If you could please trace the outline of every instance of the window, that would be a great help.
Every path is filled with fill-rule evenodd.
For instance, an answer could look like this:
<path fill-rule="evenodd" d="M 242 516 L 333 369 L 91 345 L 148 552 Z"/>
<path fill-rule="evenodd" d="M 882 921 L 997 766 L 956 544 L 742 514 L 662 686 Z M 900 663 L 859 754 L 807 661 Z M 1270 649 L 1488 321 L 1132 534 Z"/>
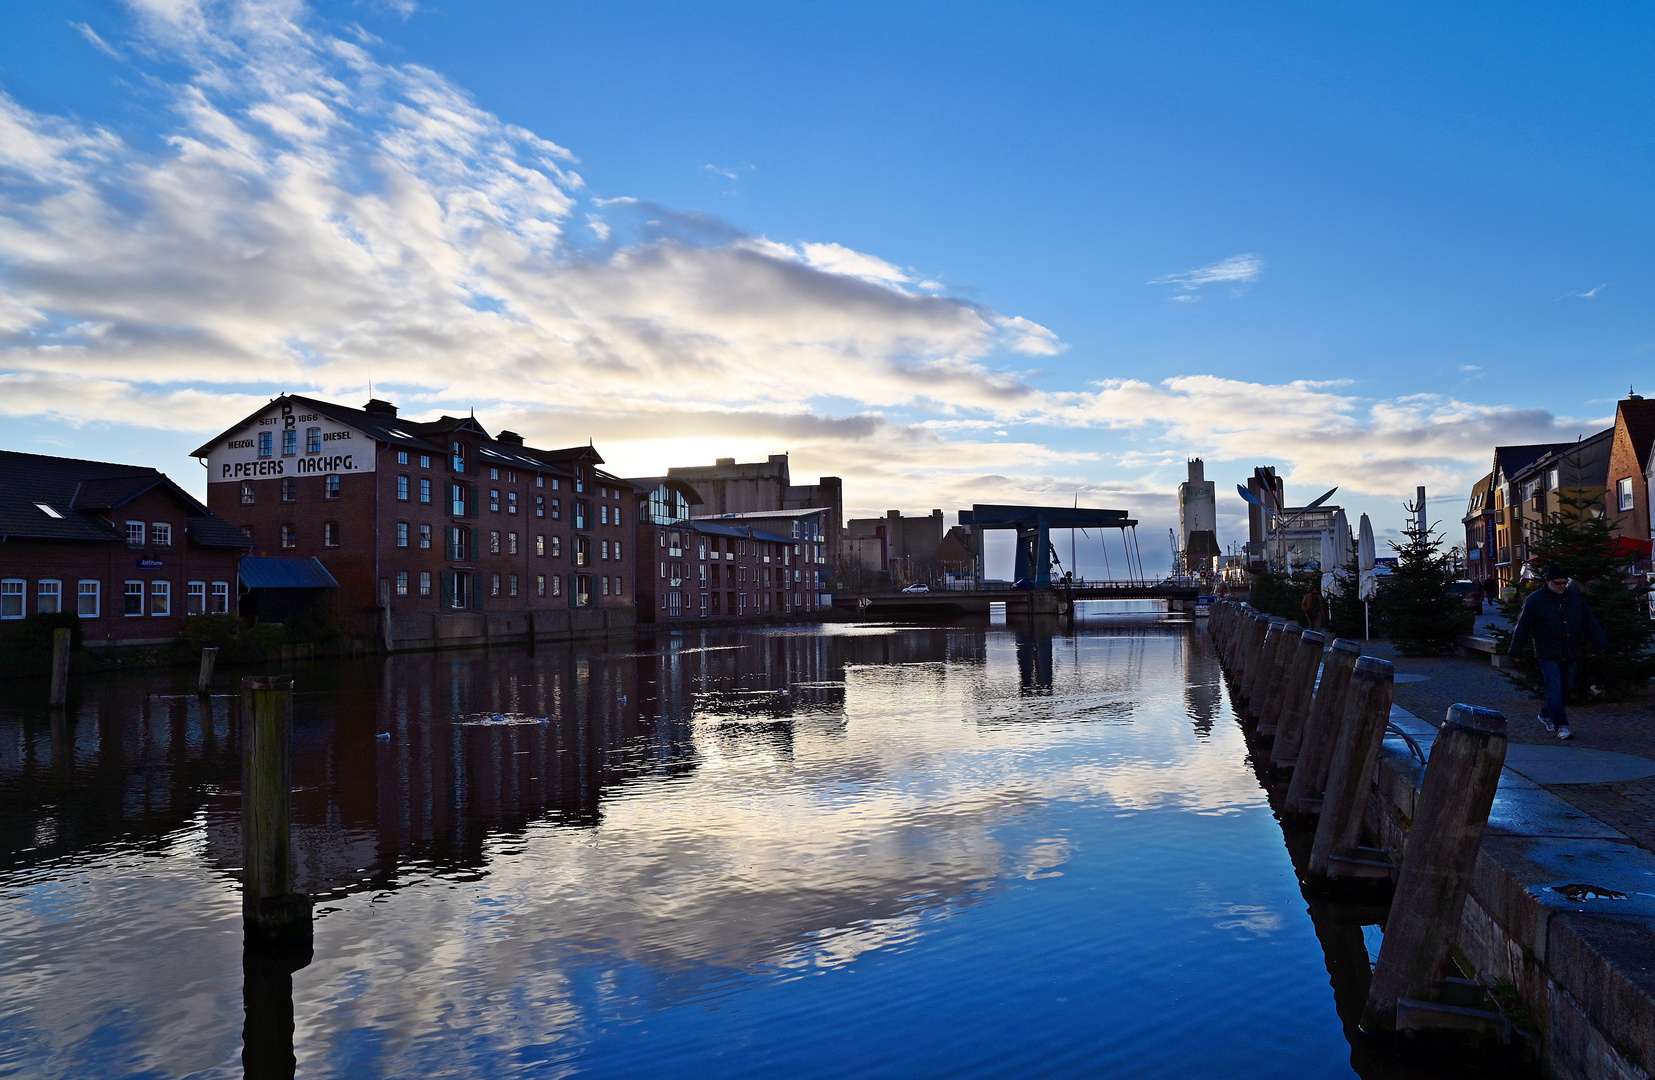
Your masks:
<path fill-rule="evenodd" d="M 56 580 L 40 580 L 37 584 L 37 602 L 36 611 L 42 614 L 54 614 L 62 611 L 61 600 L 61 582 Z"/>
<path fill-rule="evenodd" d="M 574 472 L 574 490 L 578 493 L 583 493 L 585 490 L 585 477 L 584 470 L 577 466 Z"/>
<path fill-rule="evenodd" d="M 171 548 L 171 531 L 169 523 L 151 523 L 150 544 L 156 548 Z"/>
<path fill-rule="evenodd" d="M 297 429 L 287 429 L 282 432 L 282 453 L 283 457 L 296 455 L 297 451 Z"/>
<path fill-rule="evenodd" d="M 398 450 L 396 458 L 397 464 L 402 465 L 409 465 L 409 455 L 407 451 L 403 450 Z"/>
<path fill-rule="evenodd" d="M 318 454 L 322 452 L 322 433 L 320 427 L 308 427 L 306 435 L 307 454 Z"/>
<path fill-rule="evenodd" d="M 516 483 L 518 478 L 516 472 L 513 470 L 508 470 L 506 474 L 507 483 Z"/>
<path fill-rule="evenodd" d="M 617 526 L 622 525 L 621 511 L 621 507 L 617 505 L 612 509 L 612 523 Z"/>
<path fill-rule="evenodd" d="M 423 550 L 429 550 L 432 546 L 432 527 L 428 524 L 421 524 L 419 527 L 419 547 Z"/>
<path fill-rule="evenodd" d="M 125 616 L 142 616 L 144 605 L 145 583 L 141 581 L 126 581 L 124 585 L 123 604 L 123 611 Z"/>
<path fill-rule="evenodd" d="M 324 546 L 330 548 L 337 548 L 340 544 L 340 526 L 338 522 L 325 522 L 324 527 Z"/>
<path fill-rule="evenodd" d="M 408 522 L 396 522 L 396 546 L 399 548 L 406 548 L 409 546 L 410 534 L 410 527 Z"/>
<path fill-rule="evenodd" d="M 261 458 L 268 458 L 273 456 L 273 433 L 267 431 L 258 433 L 258 456 Z"/>
<path fill-rule="evenodd" d="M 507 554 L 512 555 L 518 554 L 518 534 L 510 531 L 507 535 Z"/>
<path fill-rule="evenodd" d="M 432 481 L 428 478 L 421 478 L 419 481 L 419 501 L 423 504 L 430 504 L 432 501 Z"/>
<path fill-rule="evenodd" d="M 510 514 L 518 514 L 518 495 L 516 491 L 507 491 L 507 512 Z"/>
<path fill-rule="evenodd" d="M 458 483 L 451 483 L 450 488 L 451 515 L 457 517 L 462 517 L 466 515 L 466 486 Z"/>
<path fill-rule="evenodd" d="M 284 523 L 281 527 L 281 547 L 285 549 L 291 549 L 297 547 L 295 527 L 292 523 Z"/>
<path fill-rule="evenodd" d="M 535 486 L 538 488 L 543 488 L 545 479 L 543 475 L 537 474 L 535 478 Z"/>
<path fill-rule="evenodd" d="M 590 509 L 588 504 L 583 501 L 577 501 L 573 504 L 574 526 L 577 529 L 586 529 Z"/>
<path fill-rule="evenodd" d="M 186 583 L 186 615 L 195 616 L 206 612 L 206 583 L 202 581 L 192 581 Z"/>
<path fill-rule="evenodd" d="M 573 586 L 574 607 L 590 607 L 592 602 L 592 578 L 587 575 L 575 575 Z"/>
<path fill-rule="evenodd" d="M 395 595 L 401 597 L 405 597 L 409 595 L 409 573 L 406 571 L 398 571 L 395 576 Z"/>
<path fill-rule="evenodd" d="M 290 503 L 296 501 L 296 478 L 292 477 L 284 477 L 281 482 L 281 501 Z"/>
<path fill-rule="evenodd" d="M 77 584 L 77 615 L 82 618 L 95 618 L 100 616 L 101 582 L 94 580 L 80 580 Z"/>
<path fill-rule="evenodd" d="M 600 522 L 605 525 L 609 524 L 609 507 L 603 504 L 600 508 Z"/>
<path fill-rule="evenodd" d="M 229 607 L 229 582 L 211 582 L 210 613 L 223 614 L 228 613 Z"/>
<path fill-rule="evenodd" d="M 127 521 L 125 525 L 126 529 L 126 543 L 129 548 L 143 548 L 145 541 L 145 523 L 137 521 Z"/>
<path fill-rule="evenodd" d="M 551 537 L 551 549 L 550 553 L 552 557 L 561 557 L 561 538 L 555 535 Z"/>
<path fill-rule="evenodd" d="M 537 534 L 535 538 L 535 556 L 544 557 L 546 553 L 546 540 L 545 535 Z"/>
<path fill-rule="evenodd" d="M 154 616 L 166 616 L 170 614 L 170 582 L 164 581 L 152 581 L 150 592 L 150 614 Z"/>
<path fill-rule="evenodd" d="M 242 505 L 254 505 L 255 501 L 255 488 L 253 482 L 249 481 L 242 481 L 240 488 L 240 501 Z"/>
<path fill-rule="evenodd" d="M 508 596 L 517 598 L 519 589 L 519 579 L 517 574 L 510 574 L 508 577 Z"/>
<path fill-rule="evenodd" d="M 500 532 L 491 530 L 489 534 L 489 548 L 490 554 L 501 554 L 501 536 Z"/>
<path fill-rule="evenodd" d="M 551 486 L 552 490 L 560 490 L 560 478 L 554 477 L 551 480 Z"/>
<path fill-rule="evenodd" d="M 340 477 L 336 474 L 330 474 L 325 477 L 324 486 L 324 495 L 326 499 L 335 500 L 339 498 L 340 494 Z"/>
<path fill-rule="evenodd" d="M 535 584 L 536 591 L 535 594 L 538 597 L 546 597 L 546 574 L 536 575 Z"/>
<path fill-rule="evenodd" d="M 551 501 L 551 517 L 555 520 L 559 520 L 561 516 L 560 500 L 554 497 Z"/>
<path fill-rule="evenodd" d="M 618 540 L 613 542 L 613 558 L 619 561 L 622 557 L 622 542 Z"/>
<path fill-rule="evenodd" d="M 1631 511 L 1634 507 L 1633 479 L 1628 477 L 1617 480 L 1617 489 L 1618 511 Z"/>
<path fill-rule="evenodd" d="M 499 469 L 496 467 L 490 467 L 490 480 L 499 480 Z"/>
<path fill-rule="evenodd" d="M 556 597 L 562 596 L 561 589 L 561 575 L 553 575 L 550 578 L 551 596 Z"/>
<path fill-rule="evenodd" d="M 609 560 L 609 540 L 602 540 L 600 543 L 600 558 L 604 560 Z"/>
<path fill-rule="evenodd" d="M 613 589 L 614 595 L 618 596 L 622 595 L 622 576 L 615 576 L 613 579 Z"/>
<path fill-rule="evenodd" d="M 419 594 L 422 598 L 431 596 L 431 589 L 432 581 L 430 572 L 420 572 L 419 579 Z"/>
<path fill-rule="evenodd" d="M 465 444 L 456 441 L 451 444 L 451 455 L 452 471 L 459 473 L 465 473 L 466 467 Z"/>
<path fill-rule="evenodd" d="M 449 606 L 454 609 L 465 609 L 469 607 L 470 581 L 470 574 L 457 572 L 449 575 L 449 585 L 447 590 Z"/>
<path fill-rule="evenodd" d="M 608 596 L 610 593 L 610 580 L 608 576 L 600 577 L 601 595 Z"/>
<path fill-rule="evenodd" d="M 585 537 L 576 537 L 575 542 L 575 548 L 573 556 L 575 566 L 587 566 L 590 562 L 590 540 Z"/>
<path fill-rule="evenodd" d="M 499 512 L 500 508 L 500 490 L 491 488 L 489 494 L 490 512 Z"/>
<path fill-rule="evenodd" d="M 25 615 L 25 592 L 26 582 L 21 579 L 7 579 L 0 582 L 0 619 L 22 619 Z"/>
<path fill-rule="evenodd" d="M 419 464 L 421 468 L 430 468 L 430 459 L 429 455 L 420 455 L 419 460 Z"/>
<path fill-rule="evenodd" d="M 410 496 L 410 477 L 403 475 L 396 476 L 396 499 L 399 501 L 408 501 Z"/>
<path fill-rule="evenodd" d="M 462 527 L 451 527 L 449 531 L 448 546 L 448 558 L 454 561 L 468 561 L 470 530 Z"/>
<path fill-rule="evenodd" d="M 544 496 L 536 496 L 535 501 L 535 516 L 538 518 L 545 518 L 545 500 Z"/>

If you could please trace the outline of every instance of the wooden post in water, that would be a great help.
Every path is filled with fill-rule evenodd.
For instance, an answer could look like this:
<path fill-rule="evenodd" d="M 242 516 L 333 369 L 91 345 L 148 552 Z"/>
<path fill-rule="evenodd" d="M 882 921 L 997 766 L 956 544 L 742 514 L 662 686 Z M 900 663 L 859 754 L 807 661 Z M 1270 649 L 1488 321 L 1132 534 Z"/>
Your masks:
<path fill-rule="evenodd" d="M 292 892 L 289 826 L 293 681 L 291 676 L 243 677 L 240 727 L 242 750 L 243 911 L 248 939 L 278 939 L 309 936 L 311 929 L 310 897 Z"/>
<path fill-rule="evenodd" d="M 1394 668 L 1391 662 L 1363 655 L 1356 660 L 1348 681 L 1339 731 L 1330 761 L 1328 778 L 1308 866 L 1309 876 L 1325 878 L 1354 877 L 1368 860 L 1356 859 L 1365 808 L 1390 713 L 1394 687 Z"/>
<path fill-rule="evenodd" d="M 1299 644 L 1285 678 L 1271 762 L 1279 769 L 1291 768 L 1295 765 L 1324 650 L 1325 636 L 1318 631 L 1302 631 Z"/>
<path fill-rule="evenodd" d="M 49 697 L 49 707 L 53 709 L 62 709 L 66 706 L 68 675 L 72 638 L 72 630 L 60 627 L 55 629 L 53 635 L 53 648 Z"/>
<path fill-rule="evenodd" d="M 1262 719 L 1260 709 L 1265 699 L 1274 662 L 1282 637 L 1285 621 L 1273 618 L 1268 622 L 1257 658 L 1258 662 L 1251 681 L 1247 711 L 1250 717 L 1256 723 Z"/>
<path fill-rule="evenodd" d="M 1337 738 L 1341 719 L 1345 688 L 1361 648 L 1358 642 L 1340 638 L 1334 641 L 1330 650 L 1325 654 L 1321 678 L 1308 711 L 1293 775 L 1283 803 L 1283 813 L 1303 815 L 1319 813 L 1334 744 Z"/>
<path fill-rule="evenodd" d="M 1458 703 L 1448 708 L 1446 720 L 1432 747 L 1412 828 L 1361 1025 L 1363 1031 L 1380 1037 L 1396 1032 L 1399 1006 L 1426 1004 L 1439 996 L 1442 986 L 1440 973 L 1456 941 L 1466 897 L 1507 749 L 1505 716 L 1496 711 Z"/>
<path fill-rule="evenodd" d="M 1283 624 L 1277 646 L 1265 675 L 1263 692 L 1258 705 L 1259 723 L 1258 734 L 1275 734 L 1278 728 L 1284 691 L 1289 670 L 1298 651 L 1304 628 L 1295 622 L 1288 621 Z"/>
<path fill-rule="evenodd" d="M 203 647 L 198 676 L 197 695 L 205 696 L 209 694 L 215 666 L 218 647 Z"/>
<path fill-rule="evenodd" d="M 1248 621 L 1245 637 L 1241 644 L 1241 654 L 1238 665 L 1238 678 L 1240 696 L 1245 700 L 1250 698 L 1253 693 L 1260 655 L 1269 624 L 1269 617 L 1259 612 L 1251 612 Z"/>

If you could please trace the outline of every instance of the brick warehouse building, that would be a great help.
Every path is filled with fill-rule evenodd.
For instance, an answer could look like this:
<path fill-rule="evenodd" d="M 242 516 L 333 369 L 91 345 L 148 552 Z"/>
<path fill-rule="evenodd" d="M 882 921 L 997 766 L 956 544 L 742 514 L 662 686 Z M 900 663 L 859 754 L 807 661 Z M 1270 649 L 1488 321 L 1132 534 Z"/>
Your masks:
<path fill-rule="evenodd" d="M 85 642 L 89 646 L 162 644 L 178 638 L 189 614 L 235 611 L 238 561 L 253 542 L 155 469 L 137 466 L 0 451 L 0 629 L 33 613 L 75 612 L 80 615 Z"/>
<path fill-rule="evenodd" d="M 298 395 L 283 395 L 194 451 L 208 467 L 208 507 L 250 534 L 259 556 L 316 557 L 338 581 L 337 612 L 361 631 L 374 627 L 392 649 L 563 637 L 633 624 L 631 486 L 598 468 L 604 461 L 592 446 L 553 450 L 534 449 L 509 430 L 492 436 L 472 417 L 415 422 L 399 418 L 395 405 L 376 399 L 360 410 Z"/>
<path fill-rule="evenodd" d="M 691 518 L 691 510 L 703 502 L 695 489 L 677 477 L 632 478 L 636 499 L 637 602 L 639 622 L 666 622 L 709 619 L 740 620 L 771 618 L 821 610 L 817 586 L 804 587 L 808 560 L 812 583 L 820 573 L 821 543 L 808 543 L 745 521 Z M 799 515 L 812 522 L 826 516 L 826 508 L 811 512 L 785 512 L 788 531 L 812 535 L 809 528 L 795 529 Z"/>

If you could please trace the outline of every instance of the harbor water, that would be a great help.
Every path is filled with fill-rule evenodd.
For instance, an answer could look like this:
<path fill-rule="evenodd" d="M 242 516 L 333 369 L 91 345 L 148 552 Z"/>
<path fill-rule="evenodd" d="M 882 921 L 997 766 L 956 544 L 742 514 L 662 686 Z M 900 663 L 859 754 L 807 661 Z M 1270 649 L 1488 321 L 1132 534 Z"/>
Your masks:
<path fill-rule="evenodd" d="M 1336 933 L 1311 917 L 1202 628 L 1186 617 L 1093 609 L 1071 626 L 841 624 L 695 630 L 568 646 L 419 654 L 296 665 L 293 824 L 297 887 L 317 898 L 313 955 L 291 974 L 244 958 L 241 919 L 236 670 L 221 670 L 219 692 L 201 701 L 182 670 L 85 678 L 73 687 L 69 722 L 51 723 L 41 689 L 13 685 L 0 705 L 0 1077 L 633 1077 L 1393 1076 L 1349 1038 L 1333 940 L 1366 956 L 1360 925 Z"/>

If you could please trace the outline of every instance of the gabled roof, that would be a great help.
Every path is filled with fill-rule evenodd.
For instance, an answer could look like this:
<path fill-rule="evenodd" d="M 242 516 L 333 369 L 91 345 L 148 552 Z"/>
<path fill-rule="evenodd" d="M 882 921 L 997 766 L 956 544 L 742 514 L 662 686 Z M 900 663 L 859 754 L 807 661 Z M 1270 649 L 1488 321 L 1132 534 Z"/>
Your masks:
<path fill-rule="evenodd" d="M 692 506 L 704 504 L 704 500 L 693 486 L 679 478 L 668 476 L 658 476 L 656 477 L 643 477 L 627 478 L 623 481 L 632 486 L 640 496 L 646 496 L 651 492 L 663 486 L 684 495 L 686 502 Z"/>
<path fill-rule="evenodd" d="M 248 589 L 273 588 L 338 588 L 338 583 L 320 561 L 314 557 L 305 558 L 289 557 L 257 557 L 247 556 L 240 561 L 238 573 L 241 581 Z"/>
<path fill-rule="evenodd" d="M 1617 427 L 1624 427 L 1631 443 L 1637 464 L 1647 472 L 1650 464 L 1651 451 L 1655 446 L 1655 400 L 1640 398 L 1624 399 L 1618 403 L 1616 422 Z"/>
<path fill-rule="evenodd" d="M 1499 446 L 1495 447 L 1494 471 L 1508 480 L 1545 455 L 1573 446 L 1573 443 L 1553 443 L 1549 444 L 1531 444 L 1508 446 Z"/>
<path fill-rule="evenodd" d="M 194 457 L 206 457 L 216 443 L 226 435 L 248 426 L 275 404 L 284 400 L 290 401 L 388 444 L 419 449 L 431 453 L 442 453 L 447 450 L 443 440 L 432 437 L 463 427 L 473 428 L 486 437 L 486 433 L 473 418 L 454 418 L 445 416 L 437 421 L 420 423 L 402 420 L 387 406 L 385 411 L 370 412 L 300 395 L 282 395 L 268 402 L 193 452 Z"/>
<path fill-rule="evenodd" d="M 123 537 L 123 533 L 100 516 L 99 511 L 112 511 L 159 487 L 184 511 L 189 537 L 206 546 L 252 547 L 250 538 L 215 514 L 159 471 L 148 467 L 5 451 L 0 451 L 0 536 L 38 539 L 109 542 Z"/>

